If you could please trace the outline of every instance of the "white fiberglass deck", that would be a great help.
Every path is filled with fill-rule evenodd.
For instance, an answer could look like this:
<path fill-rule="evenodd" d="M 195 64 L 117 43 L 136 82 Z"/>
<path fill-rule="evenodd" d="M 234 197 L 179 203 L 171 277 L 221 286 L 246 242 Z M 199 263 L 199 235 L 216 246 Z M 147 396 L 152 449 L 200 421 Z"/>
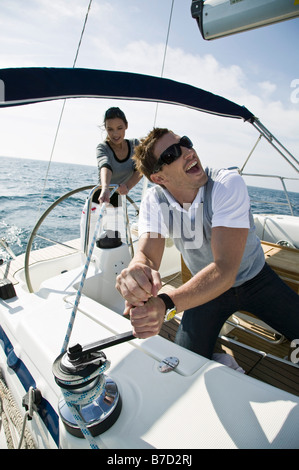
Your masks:
<path fill-rule="evenodd" d="M 135 340 L 109 348 L 105 352 L 112 365 L 106 373 L 116 381 L 122 398 L 122 411 L 116 423 L 107 431 L 96 439 L 100 448 L 161 448 L 176 449 L 199 448 L 299 448 L 299 398 L 274 388 L 186 350 L 158 336 L 145 340 Z M 62 291 L 72 294 L 69 281 L 71 271 L 57 277 L 57 290 L 52 289 L 54 279 L 51 280 L 51 289 L 47 290 L 47 282 L 43 288 L 47 298 L 28 293 L 1 303 L 1 324 L 14 347 L 14 352 L 27 366 L 43 396 L 57 412 L 58 401 L 61 394 L 52 374 L 52 364 L 60 352 L 70 315 L 70 304 L 63 299 Z M 83 295 L 70 342 L 79 342 L 83 345 L 130 329 L 130 323 L 123 317 L 93 300 Z M 60 422 L 59 437 L 60 446 L 64 448 L 88 447 L 88 442 L 70 435 Z M 177 356 L 180 362 L 176 370 L 165 374 L 158 371 L 160 361 L 169 356 Z M 6 371 L 10 387 L 15 388 L 13 373 Z M 19 385 L 19 394 L 25 393 Z"/>

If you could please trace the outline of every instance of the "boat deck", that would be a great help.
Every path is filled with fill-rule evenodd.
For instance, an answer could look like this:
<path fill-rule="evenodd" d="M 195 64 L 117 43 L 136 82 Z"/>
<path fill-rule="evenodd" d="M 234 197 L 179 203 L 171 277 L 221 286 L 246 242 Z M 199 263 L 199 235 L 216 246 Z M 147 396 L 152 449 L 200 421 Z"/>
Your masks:
<path fill-rule="evenodd" d="M 264 326 L 260 325 L 254 321 L 239 319 L 240 325 L 250 331 L 258 334 L 258 337 L 239 328 L 232 328 L 226 336 L 219 337 L 215 348 L 215 352 L 221 352 L 229 354 L 234 357 L 238 364 L 244 369 L 246 374 L 250 376 L 270 384 L 274 386 L 299 396 L 299 365 L 286 360 L 290 352 L 290 343 L 286 340 L 278 344 L 274 343 L 275 335 Z M 30 255 L 30 266 L 42 260 L 62 257 L 74 252 L 80 245 L 80 240 L 75 240 L 64 245 L 55 245 L 36 251 L 32 251 Z M 0 273 L 1 279 L 6 277 L 15 284 L 14 274 L 24 267 L 25 254 L 14 259 L 8 264 L 0 266 Z M 186 281 L 183 265 L 183 270 L 175 275 L 164 278 L 162 291 L 166 292 L 177 287 Z M 176 318 L 164 325 L 160 333 L 164 337 L 173 342 L 179 323 L 181 314 L 179 313 Z M 271 247 L 266 251 L 270 257 L 269 250 L 273 250 L 277 253 L 276 248 Z M 273 262 L 274 257 L 270 258 Z M 294 278 L 292 282 L 294 285 Z"/>
<path fill-rule="evenodd" d="M 60 258 L 68 255 L 80 250 L 80 239 L 77 239 L 66 242 L 65 244 L 54 244 L 50 246 L 37 250 L 31 250 L 29 258 L 29 264 L 30 266 L 42 261 L 50 260 L 56 258 Z M 17 272 L 24 268 L 25 258 L 25 253 L 18 256 L 7 263 L 0 265 L 0 280 L 6 278 L 15 285 L 19 282 L 16 280 L 15 276 Z"/>
<path fill-rule="evenodd" d="M 293 394 L 299 397 L 299 365 L 293 363 L 287 359 L 290 352 L 290 341 L 284 340 L 280 343 L 276 342 L 276 335 L 265 327 L 251 321 L 240 319 L 240 325 L 251 331 L 248 332 L 238 328 L 232 328 L 230 332 L 225 336 L 223 335 L 218 338 L 214 352 L 230 354 L 243 369 L 245 374 Z M 160 334 L 168 340 L 173 341 L 179 324 L 181 314 L 179 312 L 178 317 L 164 324 Z M 163 279 L 164 284 L 163 291 L 168 292 L 177 287 L 183 282 L 181 272 L 180 274 Z M 251 332 L 260 334 L 257 336 L 252 334 Z"/>

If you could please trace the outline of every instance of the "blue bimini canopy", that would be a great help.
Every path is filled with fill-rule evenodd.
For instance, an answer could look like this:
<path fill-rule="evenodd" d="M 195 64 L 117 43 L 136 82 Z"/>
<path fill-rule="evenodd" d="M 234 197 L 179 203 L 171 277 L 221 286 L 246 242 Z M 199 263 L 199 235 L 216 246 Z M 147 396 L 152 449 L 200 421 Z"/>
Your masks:
<path fill-rule="evenodd" d="M 168 79 L 145 75 L 125 72 L 74 68 L 11 68 L 0 70 L 0 107 L 16 106 L 58 99 L 77 98 L 109 98 L 166 103 L 184 106 L 197 110 L 226 117 L 237 118 L 253 123 L 255 119 L 253 114 L 246 108 L 224 98 L 193 86 Z"/>

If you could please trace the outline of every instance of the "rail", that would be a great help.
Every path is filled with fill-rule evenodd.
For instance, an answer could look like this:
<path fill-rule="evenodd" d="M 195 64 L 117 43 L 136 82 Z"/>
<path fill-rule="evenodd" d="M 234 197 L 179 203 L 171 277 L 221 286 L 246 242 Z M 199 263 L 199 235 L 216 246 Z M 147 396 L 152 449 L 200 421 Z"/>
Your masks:
<path fill-rule="evenodd" d="M 294 216 L 294 213 L 292 204 L 289 197 L 288 191 L 285 184 L 285 180 L 295 180 L 299 182 L 299 178 L 289 177 L 284 177 L 276 175 L 268 175 L 262 174 L 246 173 L 240 171 L 240 174 L 243 176 L 255 177 L 274 178 L 278 179 L 281 182 L 282 188 L 286 198 L 286 202 L 268 201 L 254 200 L 254 202 L 261 202 L 266 204 L 277 205 L 283 205 L 288 206 L 291 215 Z"/>

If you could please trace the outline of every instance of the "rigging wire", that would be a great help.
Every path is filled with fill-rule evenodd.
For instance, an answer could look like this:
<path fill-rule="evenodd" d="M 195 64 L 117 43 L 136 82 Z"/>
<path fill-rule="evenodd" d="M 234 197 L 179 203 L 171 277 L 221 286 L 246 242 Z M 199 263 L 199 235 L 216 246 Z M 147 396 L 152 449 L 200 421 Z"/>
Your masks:
<path fill-rule="evenodd" d="M 40 211 L 43 198 L 48 178 L 48 176 L 56 144 L 61 123 L 66 103 L 66 99 L 64 99 L 58 123 L 55 134 L 53 143 L 49 160 L 43 187 L 40 200 L 37 217 L 39 216 Z M 93 0 L 90 0 L 89 3 L 85 17 L 84 23 L 82 28 L 80 37 L 75 56 L 73 63 L 72 68 L 75 68 L 84 33 L 88 18 L 91 6 Z"/>
<path fill-rule="evenodd" d="M 43 198 L 48 178 L 48 176 L 56 144 L 58 136 L 66 103 L 66 99 L 64 99 L 58 123 L 55 134 L 48 165 L 47 169 L 44 183 L 41 195 L 37 218 L 39 215 Z M 163 76 L 166 59 L 166 56 L 170 31 L 171 24 L 174 5 L 174 0 L 172 0 L 167 33 L 162 64 L 161 75 L 161 79 Z M 84 34 L 89 14 L 91 8 L 92 0 L 90 0 L 88 6 L 78 45 L 73 64 L 72 68 L 75 68 L 79 52 Z M 155 128 L 157 117 L 158 107 L 159 103 L 157 101 L 154 119 L 154 126 Z"/>
<path fill-rule="evenodd" d="M 164 69 L 166 60 L 166 56 L 168 47 L 168 43 L 172 18 L 173 11 L 174 5 L 174 0 L 172 0 L 171 8 L 169 18 L 167 34 L 166 39 L 162 64 L 161 73 L 160 77 L 162 78 L 164 73 Z M 144 178 L 142 193 L 142 198 L 143 198 L 148 187 L 148 182 L 147 178 Z M 155 112 L 153 128 L 154 127 L 156 126 L 156 124 L 159 102 L 156 103 L 156 108 Z"/>
<path fill-rule="evenodd" d="M 165 45 L 161 73 L 160 77 L 162 78 L 163 76 L 166 59 L 166 55 L 168 46 L 168 42 L 169 38 L 171 24 L 172 18 L 173 9 L 174 5 L 174 0 L 172 0 L 172 2 L 169 19 L 168 27 Z M 159 103 L 157 101 L 156 106 L 156 108 L 154 120 L 154 128 L 156 124 L 156 123 L 158 107 Z"/>

